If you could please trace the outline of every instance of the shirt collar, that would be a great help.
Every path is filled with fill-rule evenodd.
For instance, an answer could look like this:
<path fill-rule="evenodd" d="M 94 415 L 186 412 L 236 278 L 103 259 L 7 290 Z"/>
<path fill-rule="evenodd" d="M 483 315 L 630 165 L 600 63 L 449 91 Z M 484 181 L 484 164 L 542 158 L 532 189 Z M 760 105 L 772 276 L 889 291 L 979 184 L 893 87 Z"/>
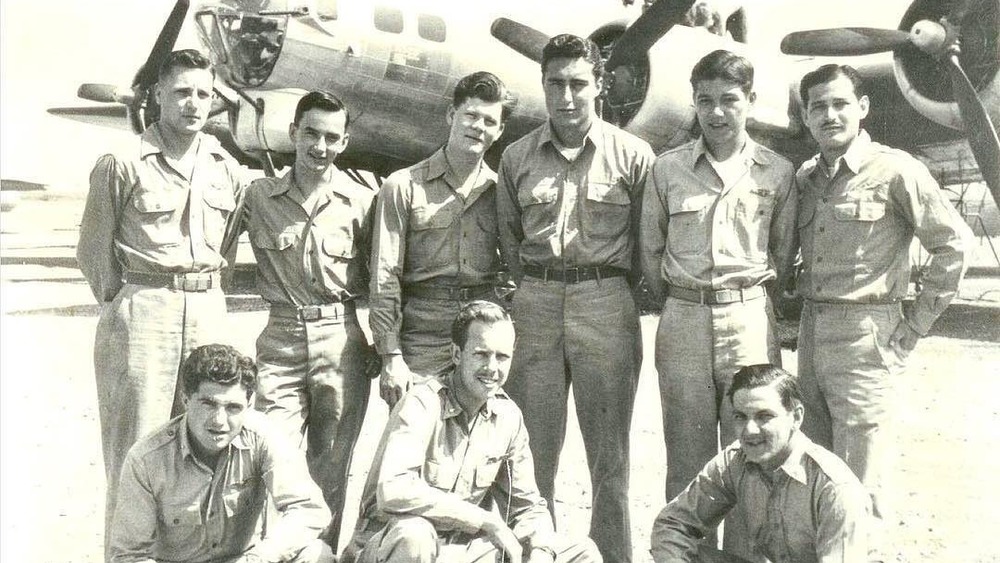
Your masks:
<path fill-rule="evenodd" d="M 604 122 L 599 117 L 595 117 L 591 124 L 591 126 L 585 136 L 584 143 L 585 147 L 588 140 L 597 147 L 603 130 L 602 123 Z M 551 120 L 547 120 L 544 125 L 540 133 L 540 144 L 551 143 L 555 149 L 557 146 L 558 140 L 552 127 Z"/>
<path fill-rule="evenodd" d="M 445 154 L 444 147 L 442 147 L 428 158 L 427 179 L 432 180 L 444 176 L 451 170 Z"/>
<path fill-rule="evenodd" d="M 745 144 L 740 153 L 740 158 L 747 163 L 768 164 L 770 160 L 762 147 L 747 135 Z M 691 153 L 691 158 L 690 165 L 692 169 L 696 166 L 699 159 L 704 156 L 707 160 L 708 149 L 703 137 L 699 137 L 694 143 L 693 149 Z"/>
<path fill-rule="evenodd" d="M 353 182 L 339 169 L 334 167 L 333 175 L 330 182 L 323 186 L 320 186 L 319 201 L 321 205 L 325 203 L 331 198 L 331 194 L 336 194 L 347 200 L 351 199 L 349 191 L 345 189 L 344 182 Z M 283 176 L 272 184 L 270 192 L 270 197 L 276 197 L 287 194 L 295 199 L 300 203 L 301 195 L 297 193 L 298 197 L 292 196 L 289 192 L 294 186 L 293 182 L 294 174 L 294 164 Z"/>
<path fill-rule="evenodd" d="M 164 141 L 161 128 L 159 123 L 154 123 L 143 132 L 140 137 L 140 158 L 145 158 L 150 155 L 159 153 L 163 153 Z M 214 137 L 198 132 L 196 135 L 196 140 L 199 144 L 197 150 L 199 154 L 208 153 L 224 156 L 226 154 L 218 140 Z"/>
<path fill-rule="evenodd" d="M 805 463 L 805 457 L 808 444 L 807 440 L 801 431 L 797 430 L 791 437 L 791 451 L 788 457 L 777 470 L 784 471 L 791 478 L 805 485 L 807 484 L 807 479 Z"/>
<path fill-rule="evenodd" d="M 445 403 L 442 412 L 442 420 L 446 420 L 457 416 L 464 411 L 451 390 L 452 382 L 452 378 L 456 376 L 456 372 L 454 370 L 447 375 L 431 381 L 432 388 L 440 394 L 444 399 Z M 480 411 L 486 418 L 492 418 L 496 413 L 497 401 L 508 398 L 505 392 L 501 389 L 497 394 L 492 397 L 488 398 L 486 402 Z M 474 417 L 470 416 L 469 421 Z"/>
<path fill-rule="evenodd" d="M 189 457 L 193 460 L 197 460 L 191 446 L 187 415 L 186 413 L 179 418 L 179 426 L 176 430 L 179 437 L 179 445 L 182 459 Z M 250 447 L 246 440 L 244 435 L 247 431 L 245 425 L 235 437 L 229 446 L 241 450 L 246 450 Z"/>
<path fill-rule="evenodd" d="M 863 164 L 870 158 L 873 148 L 873 144 L 869 134 L 865 130 L 861 130 L 858 135 L 852 142 L 843 156 L 839 159 L 842 164 L 856 174 L 859 172 Z M 830 167 L 821 154 L 814 157 L 815 165 L 814 172 L 821 169 L 824 174 L 829 178 L 831 175 Z"/>

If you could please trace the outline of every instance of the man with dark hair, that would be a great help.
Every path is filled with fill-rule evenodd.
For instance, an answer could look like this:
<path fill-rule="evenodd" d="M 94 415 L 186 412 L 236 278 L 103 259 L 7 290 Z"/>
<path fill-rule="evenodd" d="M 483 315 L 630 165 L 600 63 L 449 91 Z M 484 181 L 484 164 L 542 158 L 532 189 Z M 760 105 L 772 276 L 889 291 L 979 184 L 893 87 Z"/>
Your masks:
<path fill-rule="evenodd" d="M 513 563 L 598 562 L 602 560 L 591 540 L 570 543 L 555 535 L 546 502 L 537 491 L 527 433 L 519 409 L 502 391 L 510 365 L 515 336 L 512 320 L 501 306 L 488 301 L 474 301 L 462 307 L 451 326 L 453 370 L 446 376 L 429 380 L 412 388 L 391 412 L 362 494 L 359 522 L 352 543 L 344 555 L 344 563 L 429 563 L 437 560 L 458 563 L 507 561 Z M 488 509 L 488 499 L 495 503 L 500 512 Z"/>
<path fill-rule="evenodd" d="M 732 406 L 734 432 L 740 438 L 712 459 L 682 493 L 672 500 L 656 517 L 651 535 L 652 555 L 656 563 L 766 561 L 797 563 L 824 562 L 860 562 L 868 560 L 868 537 L 870 533 L 870 504 L 866 491 L 844 462 L 825 449 L 811 442 L 799 429 L 806 413 L 795 377 L 775 365 L 764 364 L 744 367 L 734 375 L 726 397 Z M 749 544 L 740 549 L 725 548 L 721 553 L 704 541 L 728 513 L 727 522 L 740 519 L 749 531 Z"/>
<path fill-rule="evenodd" d="M 153 94 L 160 107 L 160 119 L 143 132 L 133 150 L 102 156 L 93 169 L 76 252 L 78 263 L 102 309 L 95 337 L 94 361 L 107 483 L 106 522 L 109 526 L 115 503 L 115 488 L 124 456 L 135 441 L 182 411 L 182 393 L 178 382 L 180 364 L 198 344 L 225 339 L 226 306 L 218 272 L 227 264 L 220 249 L 226 226 L 244 184 L 244 172 L 214 137 L 200 133 L 210 113 L 215 73 L 208 59 L 195 50 L 173 51 L 162 64 Z"/>
<path fill-rule="evenodd" d="M 889 428 L 894 382 L 904 370 L 906 357 L 952 300 L 966 266 L 966 254 L 972 233 L 923 164 L 904 152 L 875 143 L 860 127 L 869 110 L 869 99 L 860 88 L 862 81 L 853 67 L 831 64 L 807 74 L 802 81 L 803 119 L 819 145 L 820 154 L 803 164 L 797 174 L 799 206 L 798 223 L 803 268 L 797 288 L 804 301 L 799 333 L 798 372 L 809 417 L 803 427 L 806 435 L 843 458 L 872 494 L 875 514 L 885 522 L 891 522 L 883 493 L 892 438 Z M 901 304 L 907 295 L 911 271 L 910 246 L 915 236 L 929 253 L 930 261 L 922 270 L 920 287 L 912 304 L 904 310 Z M 879 535 L 890 537 L 888 529 Z"/>
<path fill-rule="evenodd" d="M 499 264 L 495 195 L 496 175 L 483 160 L 487 150 L 502 134 L 505 122 L 513 110 L 514 102 L 502 81 L 490 72 L 479 71 L 462 78 L 454 88 L 453 101 L 445 117 L 451 129 L 447 143 L 427 159 L 389 176 L 383 184 L 378 199 L 371 267 L 371 324 L 376 346 L 383 359 L 379 394 L 392 408 L 411 385 L 451 371 L 449 325 L 463 303 L 476 299 L 498 299 L 495 293 Z"/>
<path fill-rule="evenodd" d="M 311 482 L 301 456 L 295 455 L 283 437 L 273 433 L 263 416 L 250 410 L 250 402 L 256 382 L 257 370 L 252 360 L 227 345 L 211 344 L 194 349 L 183 365 L 182 372 L 186 412 L 135 444 L 126 457 L 119 488 L 119 496 L 110 537 L 110 563 L 197 562 L 209 561 L 230 563 L 334 561 L 331 551 L 317 537 L 329 520 L 329 513 L 322 503 L 318 488 Z M 268 495 L 278 519 L 266 520 L 262 539 L 256 533 Z"/>
<path fill-rule="evenodd" d="M 783 281 L 790 275 L 795 222 L 794 168 L 788 160 L 751 140 L 746 131 L 746 120 L 755 99 L 752 64 L 745 57 L 721 49 L 704 56 L 691 71 L 693 99 L 702 137 L 661 155 L 654 163 L 643 206 L 641 256 L 646 281 L 653 294 L 664 303 L 657 332 L 655 363 L 659 378 L 668 466 L 666 500 L 675 497 L 719 450 L 734 440 L 730 425 L 731 405 L 725 398 L 733 373 L 741 366 L 766 362 L 781 364 L 773 312 L 763 284 L 771 280 Z M 726 524 L 726 542 L 741 541 L 738 523 Z"/>
<path fill-rule="evenodd" d="M 518 288 L 513 301 L 513 316 L 518 325 L 518 346 L 508 390 L 523 412 L 531 441 L 539 489 L 552 507 L 559 455 L 564 441 L 569 387 L 573 385 L 576 411 L 586 450 L 593 490 L 592 536 L 607 561 L 624 562 L 632 560 L 628 501 L 629 433 L 641 354 L 639 319 L 630 283 L 639 280 L 637 239 L 642 191 L 653 155 L 648 143 L 599 119 L 594 105 L 603 85 L 603 68 L 598 47 L 588 39 L 565 34 L 553 37 L 543 49 L 542 80 L 549 120 L 507 148 L 501 159 L 497 196 L 501 250 Z"/>
<path fill-rule="evenodd" d="M 229 245 L 243 228 L 248 232 L 258 269 L 258 290 L 270 306 L 268 322 L 257 341 L 257 360 L 261 370 L 256 405 L 298 445 L 305 438 L 308 466 L 334 517 L 327 538 L 336 551 L 352 454 L 367 409 L 374 352 L 369 346 L 358 319 L 358 309 L 364 310 L 368 281 L 368 262 L 374 192 L 350 179 L 333 164 L 348 143 L 349 110 L 332 93 L 315 91 L 301 97 L 288 131 L 297 151 L 292 169 L 281 178 L 261 178 L 248 187 Z"/>

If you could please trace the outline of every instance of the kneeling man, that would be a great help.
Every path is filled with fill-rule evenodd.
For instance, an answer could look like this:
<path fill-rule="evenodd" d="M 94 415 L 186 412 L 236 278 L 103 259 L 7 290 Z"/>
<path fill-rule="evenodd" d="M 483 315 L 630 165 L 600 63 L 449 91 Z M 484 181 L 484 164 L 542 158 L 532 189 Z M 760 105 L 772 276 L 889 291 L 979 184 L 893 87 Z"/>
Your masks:
<path fill-rule="evenodd" d="M 221 563 L 280 562 L 300 563 L 333 560 L 329 549 L 317 537 L 331 519 L 319 490 L 310 477 L 303 458 L 281 435 L 268 432 L 265 417 L 249 410 L 258 372 L 252 360 L 229 346 L 212 344 L 195 349 L 181 367 L 186 412 L 132 446 L 125 460 L 111 532 L 111 563 L 142 562 L 217 562 Z M 268 493 L 278 518 L 263 521 L 263 540 L 255 533 Z"/>
<path fill-rule="evenodd" d="M 589 540 L 570 544 L 555 535 L 552 519 L 535 483 L 532 458 L 521 412 L 501 389 L 508 375 L 515 337 L 513 324 L 503 308 L 491 302 L 473 301 L 461 309 L 451 328 L 453 369 L 449 375 L 417 385 L 399 402 L 390 415 L 363 492 L 358 527 L 343 560 L 366 563 L 454 561 L 467 562 L 602 562 L 596 546 Z M 495 501 L 498 512 L 485 507 Z"/>
<path fill-rule="evenodd" d="M 728 395 L 733 407 L 733 422 L 739 439 L 710 461 L 688 487 L 665 507 L 655 520 L 652 535 L 652 554 L 656 562 L 721 562 L 770 561 L 775 563 L 858 562 L 867 561 L 870 506 L 868 494 L 849 468 L 839 457 L 812 442 L 800 431 L 804 410 L 796 378 L 778 367 L 763 364 L 744 367 L 734 376 Z M 730 511 L 747 524 L 749 544 L 721 553 L 700 542 Z"/>

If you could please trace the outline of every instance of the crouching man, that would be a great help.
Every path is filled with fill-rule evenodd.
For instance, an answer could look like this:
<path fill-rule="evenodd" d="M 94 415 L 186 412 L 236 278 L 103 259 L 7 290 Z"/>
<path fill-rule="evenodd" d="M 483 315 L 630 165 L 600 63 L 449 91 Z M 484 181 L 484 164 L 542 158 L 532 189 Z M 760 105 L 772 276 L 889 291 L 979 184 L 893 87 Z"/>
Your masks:
<path fill-rule="evenodd" d="M 229 346 L 212 344 L 195 349 L 181 367 L 186 412 L 134 445 L 125 459 L 111 533 L 111 563 L 142 562 L 215 562 L 222 563 L 334 561 L 328 547 L 316 538 L 331 520 L 319 490 L 309 476 L 303 457 L 279 434 L 269 432 L 264 416 L 250 411 L 251 397 L 256 384 L 257 370 L 252 360 Z M 278 517 L 264 520 L 260 537 L 256 533 L 268 494 Z"/>
<path fill-rule="evenodd" d="M 555 535 L 552 519 L 535 483 L 533 464 L 521 412 L 501 389 L 508 375 L 515 337 L 513 324 L 503 308 L 491 302 L 473 301 L 461 309 L 451 328 L 453 371 L 439 379 L 433 379 L 412 388 L 390 414 L 363 491 L 359 521 L 353 540 L 344 555 L 344 562 L 490 562 L 601 562 L 600 553 L 589 539 L 572 544 Z M 495 502 L 498 511 L 486 509 L 488 498 Z"/>
<path fill-rule="evenodd" d="M 739 439 L 710 461 L 688 487 L 665 507 L 655 520 L 651 537 L 653 558 L 657 562 L 721 562 L 770 561 L 775 563 L 860 562 L 868 560 L 868 541 L 871 509 L 868 494 L 848 466 L 837 456 L 812 442 L 799 430 L 805 412 L 796 378 L 778 367 L 763 364 L 744 367 L 734 376 L 728 395 L 733 407 L 733 422 Z M 701 542 L 730 511 L 747 525 L 749 544 L 735 553 L 727 546 L 727 552 L 719 552 Z"/>

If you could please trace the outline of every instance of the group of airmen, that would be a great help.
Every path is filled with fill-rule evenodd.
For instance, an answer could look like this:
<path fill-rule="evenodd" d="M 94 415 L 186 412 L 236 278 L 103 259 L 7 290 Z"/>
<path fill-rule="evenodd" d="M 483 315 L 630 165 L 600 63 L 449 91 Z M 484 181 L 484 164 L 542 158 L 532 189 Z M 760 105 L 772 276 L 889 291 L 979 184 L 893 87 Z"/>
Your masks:
<path fill-rule="evenodd" d="M 446 145 L 423 161 L 389 176 L 376 194 L 334 166 L 349 141 L 351 112 L 332 92 L 311 92 L 301 98 L 289 128 L 296 160 L 285 176 L 246 182 L 246 174 L 202 127 L 210 111 L 215 71 L 197 50 L 175 51 L 161 67 L 156 91 L 161 113 L 128 154 L 102 156 L 92 173 L 78 249 L 79 264 L 102 306 L 94 350 L 107 483 L 106 557 L 113 562 L 435 561 L 630 562 L 633 546 L 629 513 L 629 434 L 642 354 L 637 294 L 644 286 L 663 304 L 654 349 L 667 454 L 666 502 L 648 539 L 654 561 L 859 562 L 886 558 L 891 514 L 885 498 L 893 387 L 911 350 L 956 294 L 971 232 L 923 165 L 903 152 L 873 142 L 860 126 L 870 106 L 855 69 L 825 64 L 801 79 L 802 116 L 821 153 L 800 167 L 748 137 L 745 121 L 754 102 L 753 67 L 745 57 L 720 49 L 700 59 L 690 78 L 701 137 L 656 157 L 646 142 L 598 118 L 594 105 L 604 85 L 600 51 L 589 39 L 563 33 L 546 44 L 540 66 L 548 121 L 506 148 L 495 173 L 483 160 L 515 106 L 499 77 L 480 71 L 460 79 L 445 117 L 451 129 Z M 220 275 L 245 232 L 256 257 L 258 290 L 271 309 L 252 360 L 229 345 Z M 555 531 L 553 498 L 571 385 L 589 470 L 593 501 L 589 538 L 568 538 Z M 363 490 L 358 520 L 347 546 L 338 546 L 349 470 L 374 379 L 391 410 Z M 804 299 L 796 377 L 782 369 L 772 304 L 795 292 Z M 918 293 L 905 309 L 914 235 L 930 254 Z"/>

